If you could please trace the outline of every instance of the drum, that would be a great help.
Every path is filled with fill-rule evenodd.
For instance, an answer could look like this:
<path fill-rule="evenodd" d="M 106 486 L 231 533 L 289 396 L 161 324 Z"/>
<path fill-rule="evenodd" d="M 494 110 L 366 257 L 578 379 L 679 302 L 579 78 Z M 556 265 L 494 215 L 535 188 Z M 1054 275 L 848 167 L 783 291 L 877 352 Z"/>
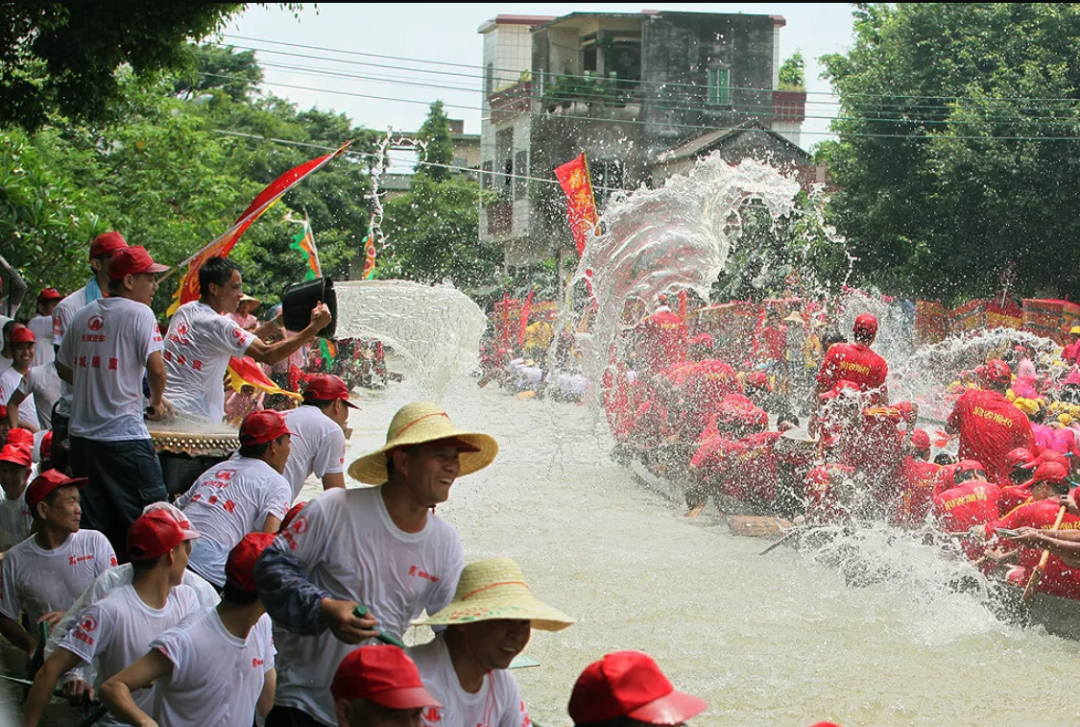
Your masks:
<path fill-rule="evenodd" d="M 204 422 L 185 419 L 166 423 L 148 423 L 152 442 L 159 456 L 164 481 L 170 497 L 174 499 L 187 492 L 198 477 L 208 469 L 229 458 L 240 446 L 238 431 L 224 424 L 211 425 Z"/>

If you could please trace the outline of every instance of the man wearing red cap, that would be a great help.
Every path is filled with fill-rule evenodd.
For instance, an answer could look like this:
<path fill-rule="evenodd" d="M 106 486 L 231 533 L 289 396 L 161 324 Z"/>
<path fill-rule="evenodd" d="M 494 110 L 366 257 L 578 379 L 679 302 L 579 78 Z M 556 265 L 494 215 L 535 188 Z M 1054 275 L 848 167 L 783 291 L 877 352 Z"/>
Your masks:
<path fill-rule="evenodd" d="M 1003 516 L 1007 514 L 1017 507 L 1031 500 L 1032 496 L 1031 490 L 1024 486 L 1031 478 L 1032 471 L 1040 462 L 1034 460 L 1029 450 L 1025 448 L 1016 448 L 1008 453 L 1006 460 L 1007 465 L 1010 469 L 1009 479 L 999 483 L 1001 490 L 999 501 L 999 514 Z M 1057 453 L 1045 453 L 1039 459 L 1045 461 L 1056 461 L 1067 472 L 1069 468 L 1069 464 L 1066 458 L 1062 457 L 1058 460 L 1054 457 Z"/>
<path fill-rule="evenodd" d="M 20 389 L 25 385 L 32 367 L 35 347 L 35 337 L 33 331 L 23 325 L 13 330 L 10 337 L 12 356 L 12 366 L 0 374 L 0 402 L 7 407 L 9 419 L 12 427 L 20 427 L 35 432 L 40 428 L 36 409 L 33 402 L 20 393 Z"/>
<path fill-rule="evenodd" d="M 1007 454 L 1019 446 L 1035 452 L 1035 444 L 1030 424 L 1027 418 L 1005 395 L 1011 381 L 1011 372 L 1007 364 L 999 359 L 987 362 L 983 378 L 984 388 L 966 390 L 956 403 L 947 423 L 947 431 L 951 434 L 959 433 L 959 458 L 976 460 L 984 464 L 991 481 L 998 482 L 1008 479 L 1011 469 L 1007 462 Z"/>
<path fill-rule="evenodd" d="M 332 375 L 315 375 L 309 379 L 301 406 L 282 414 L 291 433 L 290 453 L 283 473 L 291 487 L 293 501 L 298 497 L 306 479 L 313 474 L 321 479 L 324 490 L 344 486 L 345 431 L 350 409 L 358 408 L 350 402 L 348 385 L 340 378 Z"/>
<path fill-rule="evenodd" d="M 0 565 L 0 633 L 30 656 L 36 650 L 36 640 L 22 626 L 19 620 L 24 613 L 32 625 L 46 620 L 53 625 L 96 577 L 116 563 L 115 554 L 107 539 L 97 531 L 80 529 L 79 491 L 86 483 L 86 479 L 73 479 L 55 470 L 49 470 L 35 478 L 28 487 L 25 498 L 34 519 L 33 535 L 9 550 Z"/>
<path fill-rule="evenodd" d="M 885 384 L 888 372 L 887 364 L 882 357 L 870 349 L 878 330 L 878 321 L 873 315 L 863 314 L 856 318 L 853 330 L 854 343 L 838 343 L 830 347 L 827 353 L 817 376 L 817 395 L 833 390 L 842 379 L 855 384 L 861 392 L 873 392 L 872 403 L 883 404 L 887 402 Z"/>
<path fill-rule="evenodd" d="M 227 579 L 221 603 L 217 607 L 199 611 L 151 641 L 147 654 L 104 683 L 101 689 L 101 701 L 122 724 L 211 725 L 218 727 L 251 727 L 256 714 L 265 717 L 273 703 L 276 676 L 272 626 L 256 591 L 253 573 L 255 561 L 275 536 L 267 533 L 250 533 L 229 554 L 225 569 Z M 133 695 L 154 685 L 155 695 L 149 712 L 139 707 Z"/>
<path fill-rule="evenodd" d="M 98 661 L 98 682 L 103 682 L 143 656 L 153 639 L 199 609 L 199 601 L 194 591 L 181 584 L 191 550 L 191 541 L 200 537 L 198 532 L 182 529 L 174 518 L 164 511 L 157 510 L 138 517 L 129 529 L 127 542 L 133 570 L 133 583 L 117 589 L 76 616 L 78 622 L 66 634 L 38 672 L 27 700 L 22 723 L 24 727 L 36 727 L 61 676 L 70 670 Z M 142 690 L 137 697 L 137 704 L 144 710 L 150 707 L 154 698 L 153 690 Z M 107 718 L 99 724 L 108 725 L 119 724 L 115 719 Z"/>
<path fill-rule="evenodd" d="M 51 344 L 53 327 L 53 312 L 63 297 L 55 288 L 43 288 L 37 298 L 37 308 L 36 315 L 27 322 L 27 327 L 33 331 L 39 344 L 35 349 L 34 366 L 46 364 L 54 360 L 55 352 Z"/>
<path fill-rule="evenodd" d="M 726 363 L 712 356 L 713 340 L 708 334 L 701 334 L 693 339 L 690 348 L 690 357 L 693 364 L 686 373 L 681 387 L 682 399 L 682 432 L 684 440 L 692 441 L 697 439 L 712 415 L 716 413 L 722 399 L 727 395 L 738 393 L 739 388 L 734 369 Z"/>
<path fill-rule="evenodd" d="M 103 531 L 119 554 L 124 552 L 127 530 L 148 503 L 168 499 L 160 464 L 144 419 L 158 420 L 168 417 L 171 409 L 163 397 L 165 378 L 161 339 L 150 303 L 157 286 L 156 274 L 168 269 L 156 263 L 143 247 L 126 247 L 113 254 L 109 267 L 108 297 L 91 302 L 76 313 L 57 353 L 56 366 L 61 378 L 74 386 L 69 429 L 72 473 L 90 480 L 83 494 L 87 527 Z M 145 405 L 142 384 L 145 371 L 151 397 Z"/>
<path fill-rule="evenodd" d="M 644 653 L 633 651 L 611 653 L 586 667 L 575 683 L 569 701 L 568 712 L 576 727 L 609 724 L 681 725 L 705 710 L 709 706 L 704 700 L 675 690 L 653 659 Z"/>
<path fill-rule="evenodd" d="M 950 533 L 964 532 L 996 520 L 998 516 L 998 501 L 1001 490 L 993 483 L 986 481 L 986 474 L 980 463 L 968 459 L 960 462 L 954 475 L 956 486 L 941 492 L 934 491 L 932 511 L 938 520 L 943 531 Z M 983 548 L 969 541 L 963 543 L 962 547 L 966 555 L 974 561 L 983 555 Z"/>
<path fill-rule="evenodd" d="M 31 422 L 42 429 L 51 429 L 53 410 L 61 395 L 62 382 L 58 375 L 54 359 L 47 363 L 32 367 L 22 378 L 18 386 L 8 397 L 8 408 L 12 413 L 9 419 L 24 419 L 32 416 Z M 43 348 L 47 348 L 52 352 L 52 347 L 37 338 L 32 349 L 36 352 Z M 0 383 L 0 388 L 4 387 L 4 383 Z"/>
<path fill-rule="evenodd" d="M 338 727 L 421 727 L 421 715 L 424 710 L 443 706 L 425 689 L 416 666 L 403 649 L 388 645 L 373 645 L 358 648 L 351 652 L 342 660 L 335 673 L 330 689 L 335 702 L 335 711 Z"/>
<path fill-rule="evenodd" d="M 9 431 L 8 442 L 0 451 L 0 486 L 3 490 L 3 498 L 0 502 L 0 553 L 6 551 L 29 537 L 32 515 L 25 499 L 26 490 L 33 470 L 31 449 L 32 443 L 32 434 L 25 430 L 15 430 Z"/>
<path fill-rule="evenodd" d="M 53 312 L 52 343 L 55 349 L 59 349 L 64 336 L 76 313 L 85 306 L 101 298 L 107 290 L 109 279 L 109 266 L 112 254 L 129 246 L 119 232 L 109 231 L 99 235 L 90 243 L 89 259 L 92 276 L 84 287 L 62 299 Z M 68 459 L 67 427 L 70 414 L 72 395 L 70 385 L 62 380 L 61 387 L 61 396 L 57 403 L 55 414 L 54 459 L 58 468 L 66 470 Z"/>
<path fill-rule="evenodd" d="M 292 502 L 292 489 L 282 474 L 290 453 L 291 433 L 282 414 L 271 410 L 262 410 L 248 415 L 242 423 L 239 434 L 241 446 L 231 458 L 207 470 L 176 503 L 203 536 L 194 547 L 189 566 L 195 572 L 219 588 L 226 584 L 225 565 L 229 552 L 250 532 L 276 533 Z"/>
<path fill-rule="evenodd" d="M 941 467 L 930 461 L 931 453 L 931 443 L 929 435 L 923 429 L 915 429 L 912 433 L 909 443 L 910 454 L 904 458 L 902 470 L 901 487 L 893 520 L 898 525 L 911 527 L 921 525 L 930 511 L 932 504 L 933 487 Z"/>
<path fill-rule="evenodd" d="M 166 396 L 180 412 L 203 418 L 213 423 L 220 423 L 224 416 L 224 389 L 222 384 L 230 357 L 248 356 L 258 362 L 272 365 L 286 359 L 318 334 L 330 321 L 330 312 L 324 304 L 319 304 L 312 312 L 311 323 L 300 333 L 269 345 L 259 338 L 277 327 L 264 327 L 253 333 L 246 331 L 225 314 L 235 311 L 243 295 L 240 266 L 230 258 L 214 257 L 206 261 L 199 269 L 200 299 L 180 306 L 171 320 L 164 344 L 164 359 L 168 374 Z"/>
<path fill-rule="evenodd" d="M 653 314 L 644 319 L 638 326 L 635 351 L 641 375 L 647 380 L 672 365 L 686 358 L 687 348 L 687 330 L 685 322 L 664 303 Z"/>

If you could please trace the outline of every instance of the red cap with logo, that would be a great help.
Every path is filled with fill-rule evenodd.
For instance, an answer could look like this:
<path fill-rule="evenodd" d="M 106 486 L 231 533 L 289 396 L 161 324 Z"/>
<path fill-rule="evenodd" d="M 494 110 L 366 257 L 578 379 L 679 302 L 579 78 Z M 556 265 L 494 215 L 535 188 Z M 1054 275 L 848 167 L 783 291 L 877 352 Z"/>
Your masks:
<path fill-rule="evenodd" d="M 305 400 L 324 401 L 343 400 L 350 408 L 359 409 L 356 405 L 352 404 L 349 397 L 349 388 L 342 378 L 333 375 L 321 374 L 310 378 L 303 395 Z"/>
<path fill-rule="evenodd" d="M 853 328 L 854 334 L 876 335 L 878 331 L 878 322 L 875 316 L 868 314 L 863 314 L 856 317 Z"/>
<path fill-rule="evenodd" d="M 135 520 L 129 528 L 127 536 L 127 547 L 132 561 L 150 560 L 169 552 L 182 542 L 199 538 L 200 534 L 193 530 L 184 530 L 168 512 L 158 509 L 144 514 Z"/>
<path fill-rule="evenodd" d="M 1033 485 L 1044 482 L 1048 482 L 1054 484 L 1061 484 L 1067 482 L 1068 473 L 1068 469 L 1057 462 L 1051 461 L 1047 461 L 1038 465 L 1035 469 L 1030 480 L 1019 485 L 1019 487 L 1026 489 L 1030 489 Z"/>
<path fill-rule="evenodd" d="M 15 328 L 10 335 L 10 339 L 11 343 L 32 343 L 36 342 L 36 337 L 34 333 L 30 328 L 24 326 Z"/>
<path fill-rule="evenodd" d="M 367 699 L 385 708 L 403 710 L 443 706 L 425 689 L 416 665 L 402 649 L 389 645 L 372 645 L 358 648 L 349 653 L 341 662 L 336 671 L 330 689 L 334 700 L 346 700 Z"/>
<path fill-rule="evenodd" d="M 122 248 L 111 257 L 109 268 L 109 276 L 111 280 L 120 280 L 129 275 L 149 273 L 159 273 L 169 270 L 168 266 L 162 265 L 155 262 L 145 248 L 141 246 Z"/>
<path fill-rule="evenodd" d="M 918 451 L 925 451 L 931 449 L 931 441 L 927 432 L 921 429 L 915 429 L 912 433 L 911 442 L 914 448 Z"/>
<path fill-rule="evenodd" d="M 39 302 L 50 300 L 61 300 L 64 296 L 59 293 L 55 288 L 44 288 L 39 292 L 38 299 Z"/>
<path fill-rule="evenodd" d="M 605 721 L 622 716 L 645 723 L 659 725 L 678 725 L 705 710 L 708 705 L 704 700 L 675 690 L 653 659 L 642 652 L 625 651 L 606 655 L 602 660 L 590 664 L 578 678 L 573 688 L 569 703 L 569 715 L 577 725 Z"/>
<path fill-rule="evenodd" d="M 1012 381 L 1011 370 L 1007 363 L 999 359 L 995 359 L 988 362 L 987 363 L 983 374 L 986 380 L 991 382 L 1008 384 Z"/>
<path fill-rule="evenodd" d="M 242 445 L 255 445 L 273 441 L 286 434 L 293 434 L 288 429 L 285 418 L 278 412 L 273 410 L 260 410 L 247 415 L 242 422 L 239 433 L 239 438 Z"/>
<path fill-rule="evenodd" d="M 250 533 L 231 550 L 226 563 L 225 570 L 227 582 L 238 589 L 245 591 L 256 591 L 254 576 L 255 564 L 262 552 L 272 543 L 276 536 L 272 533 Z"/>
<path fill-rule="evenodd" d="M 53 492 L 61 487 L 74 486 L 81 489 L 88 482 L 88 478 L 72 478 L 54 469 L 43 473 L 32 481 L 26 491 L 25 496 L 26 503 L 32 510 Z"/>
<path fill-rule="evenodd" d="M 94 238 L 90 247 L 90 258 L 95 258 L 110 254 L 121 249 L 127 248 L 128 244 L 124 238 L 118 232 L 110 231 L 101 234 Z"/>

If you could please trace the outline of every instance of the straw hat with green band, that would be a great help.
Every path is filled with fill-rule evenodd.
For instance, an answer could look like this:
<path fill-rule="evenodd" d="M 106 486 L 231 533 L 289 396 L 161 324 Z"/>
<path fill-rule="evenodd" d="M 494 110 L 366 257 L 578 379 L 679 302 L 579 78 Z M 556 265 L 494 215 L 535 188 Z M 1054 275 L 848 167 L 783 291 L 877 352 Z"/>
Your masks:
<path fill-rule="evenodd" d="M 510 558 L 493 558 L 479 561 L 466 565 L 461 574 L 453 600 L 446 607 L 427 618 L 413 621 L 413 625 L 458 625 L 499 619 L 529 620 L 533 629 L 548 631 L 559 631 L 574 623 L 574 619 L 543 603 L 532 595 L 519 566 Z"/>
<path fill-rule="evenodd" d="M 486 434 L 461 430 L 454 425 L 445 411 L 433 404 L 425 402 L 415 402 L 402 407 L 393 418 L 387 432 L 386 445 L 358 459 L 349 466 L 348 472 L 351 477 L 363 483 L 376 485 L 385 483 L 388 478 L 386 463 L 389 452 L 398 448 L 445 440 L 454 440 L 460 451 L 460 477 L 483 469 L 493 461 L 498 451 L 498 446 L 494 438 Z"/>

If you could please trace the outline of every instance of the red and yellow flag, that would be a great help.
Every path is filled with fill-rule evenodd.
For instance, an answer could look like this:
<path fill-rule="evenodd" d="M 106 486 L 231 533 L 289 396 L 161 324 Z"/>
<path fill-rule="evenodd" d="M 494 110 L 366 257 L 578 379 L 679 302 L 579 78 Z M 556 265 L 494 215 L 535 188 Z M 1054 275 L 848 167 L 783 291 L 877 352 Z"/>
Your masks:
<path fill-rule="evenodd" d="M 569 219 L 572 232 L 580 257 L 583 253 L 588 237 L 593 234 L 597 234 L 598 217 L 592 185 L 585 154 L 583 152 L 579 157 L 556 168 L 555 174 L 567 198 Z"/>
<path fill-rule="evenodd" d="M 305 216 L 304 226 L 301 232 L 293 237 L 293 242 L 290 247 L 300 252 L 304 257 L 308 269 L 305 274 L 305 280 L 313 280 L 322 276 L 321 267 L 309 219 Z"/>
<path fill-rule="evenodd" d="M 199 298 L 198 272 L 202 264 L 211 257 L 226 256 L 244 233 L 259 217 L 295 185 L 346 151 L 351 142 L 347 142 L 333 153 L 311 160 L 284 173 L 262 191 L 244 211 L 233 226 L 218 238 L 176 267 L 189 266 L 174 296 L 174 301 L 166 313 L 171 316 L 182 305 Z"/>
<path fill-rule="evenodd" d="M 302 400 L 302 395 L 282 389 L 266 376 L 258 364 L 251 357 L 231 357 L 227 370 L 227 384 L 234 391 L 239 393 L 244 385 L 249 385 L 268 394 L 281 394 L 298 401 Z"/>
<path fill-rule="evenodd" d="M 374 219 L 373 217 L 367 233 L 364 239 L 365 259 L 363 274 L 363 280 L 373 279 L 376 260 L 376 249 L 374 243 Z"/>

